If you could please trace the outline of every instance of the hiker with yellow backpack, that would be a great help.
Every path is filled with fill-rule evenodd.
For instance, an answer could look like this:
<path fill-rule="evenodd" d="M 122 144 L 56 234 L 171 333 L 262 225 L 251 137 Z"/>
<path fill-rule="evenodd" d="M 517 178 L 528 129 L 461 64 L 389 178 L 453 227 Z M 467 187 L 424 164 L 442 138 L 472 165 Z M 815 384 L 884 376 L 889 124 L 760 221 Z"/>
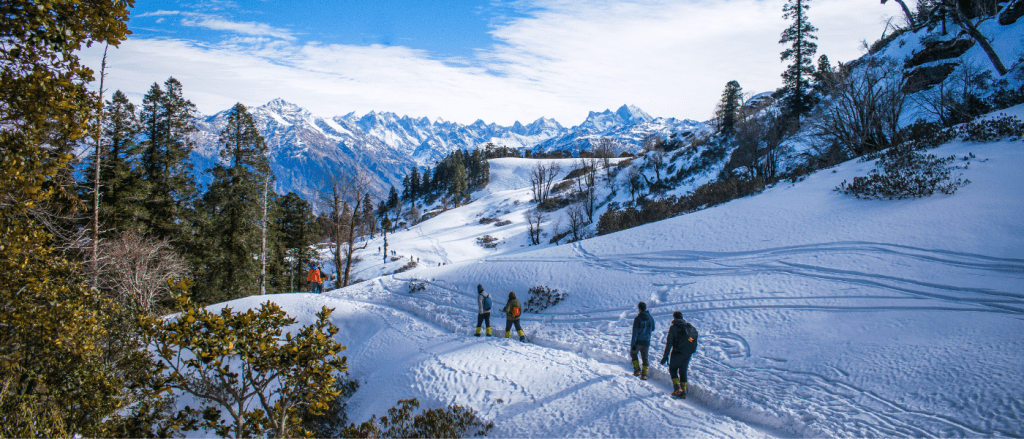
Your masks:
<path fill-rule="evenodd" d="M 506 315 L 506 322 L 505 337 L 510 339 L 511 332 L 510 332 L 513 325 L 516 327 L 521 343 L 526 341 L 525 335 L 520 323 L 520 318 L 522 311 L 522 307 L 514 292 L 509 292 L 508 298 L 508 302 L 502 310 Z"/>

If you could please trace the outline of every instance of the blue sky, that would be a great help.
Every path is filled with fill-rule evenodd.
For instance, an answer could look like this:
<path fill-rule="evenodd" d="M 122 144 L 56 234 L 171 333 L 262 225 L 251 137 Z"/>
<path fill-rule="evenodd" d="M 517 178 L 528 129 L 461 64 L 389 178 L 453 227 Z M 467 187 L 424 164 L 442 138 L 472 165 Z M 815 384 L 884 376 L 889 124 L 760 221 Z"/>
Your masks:
<path fill-rule="evenodd" d="M 185 95 L 206 115 L 226 109 L 238 101 L 254 107 L 279 97 L 324 116 L 381 111 L 469 123 L 477 119 L 507 125 L 517 120 L 528 123 L 544 115 L 569 126 L 581 123 L 588 113 L 631 103 L 655 116 L 709 119 L 726 81 L 737 80 L 749 94 L 778 88 L 784 64 L 779 60 L 779 34 L 787 25 L 780 15 L 784 0 L 537 0 L 327 1 L 137 0 L 129 25 L 133 35 L 108 55 L 107 89 L 121 89 L 138 102 L 151 84 L 173 76 L 183 82 Z M 818 29 L 819 54 L 827 54 L 833 62 L 852 60 L 861 54 L 861 41 L 873 42 L 882 34 L 887 17 L 900 13 L 893 1 L 883 6 L 876 0 L 812 0 L 809 18 Z M 93 48 L 83 51 L 85 61 L 98 70 L 103 49 Z"/>

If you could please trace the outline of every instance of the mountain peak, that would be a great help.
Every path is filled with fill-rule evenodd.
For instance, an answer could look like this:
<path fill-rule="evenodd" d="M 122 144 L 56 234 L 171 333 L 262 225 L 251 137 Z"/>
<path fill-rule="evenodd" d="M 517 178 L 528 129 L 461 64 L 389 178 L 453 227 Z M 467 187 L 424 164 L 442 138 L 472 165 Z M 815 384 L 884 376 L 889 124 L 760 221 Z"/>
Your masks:
<path fill-rule="evenodd" d="M 655 119 L 637 107 L 632 105 L 627 105 L 623 104 L 615 113 L 625 120 L 633 123 L 646 122 Z"/>

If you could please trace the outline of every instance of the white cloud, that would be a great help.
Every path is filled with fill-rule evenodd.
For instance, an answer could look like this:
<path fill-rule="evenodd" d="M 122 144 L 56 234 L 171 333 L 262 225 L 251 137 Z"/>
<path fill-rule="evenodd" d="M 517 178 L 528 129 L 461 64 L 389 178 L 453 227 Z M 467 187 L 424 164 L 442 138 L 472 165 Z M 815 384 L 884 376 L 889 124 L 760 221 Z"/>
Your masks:
<path fill-rule="evenodd" d="M 140 14 L 135 18 L 162 17 L 155 22 L 160 23 L 165 16 L 183 16 L 181 24 L 185 26 L 206 28 L 212 30 L 227 31 L 246 35 L 278 38 L 291 41 L 295 39 L 294 35 L 288 30 L 274 27 L 263 23 L 253 22 L 239 22 L 222 18 L 214 15 L 188 12 L 159 10 Z"/>
<path fill-rule="evenodd" d="M 258 106 L 278 96 L 325 116 L 374 110 L 468 122 L 478 118 L 503 124 L 531 121 L 541 116 L 554 117 L 566 126 L 580 123 L 589 111 L 634 104 L 655 116 L 708 119 L 726 82 L 737 79 L 747 92 L 768 91 L 780 86 L 779 33 L 788 25 L 781 17 L 782 0 L 710 0 L 706 1 L 626 2 L 533 2 L 528 17 L 506 21 L 491 32 L 501 44 L 478 51 L 476 59 L 440 60 L 425 52 L 404 47 L 327 45 L 315 42 L 297 43 L 290 32 L 257 23 L 237 23 L 206 16 L 188 16 L 191 24 L 249 36 L 211 45 L 181 40 L 130 39 L 108 58 L 109 84 L 140 97 L 152 83 L 174 76 L 183 82 L 186 95 L 206 114 L 229 108 L 236 101 Z M 810 21 L 819 28 L 819 54 L 826 53 L 834 63 L 858 57 L 860 39 L 876 40 L 883 29 L 879 16 L 898 12 L 898 6 L 843 0 L 822 0 L 811 3 Z M 98 67 L 96 50 L 84 56 Z M 151 15 L 174 15 L 163 11 Z"/>

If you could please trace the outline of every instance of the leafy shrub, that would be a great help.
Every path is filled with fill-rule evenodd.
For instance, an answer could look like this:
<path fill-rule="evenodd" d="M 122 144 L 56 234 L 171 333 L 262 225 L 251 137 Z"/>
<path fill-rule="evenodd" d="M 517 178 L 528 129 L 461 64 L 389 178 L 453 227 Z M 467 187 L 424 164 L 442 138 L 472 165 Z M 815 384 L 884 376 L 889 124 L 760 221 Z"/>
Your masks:
<path fill-rule="evenodd" d="M 844 194 L 866 199 L 898 199 L 929 196 L 938 191 L 945 194 L 953 194 L 959 188 L 969 184 L 970 180 L 962 180 L 959 176 L 953 181 L 949 165 L 956 157 L 939 158 L 932 154 L 923 154 L 906 147 L 889 148 L 879 159 L 875 168 L 866 176 L 854 177 L 852 185 L 843 181 L 835 190 Z"/>
<path fill-rule="evenodd" d="M 401 267 L 397 269 L 392 273 L 395 274 L 405 272 L 410 270 L 416 267 L 417 263 L 414 261 L 410 261 L 402 267 Z"/>
<path fill-rule="evenodd" d="M 166 367 L 162 373 L 166 387 L 191 395 L 201 404 L 201 411 L 187 406 L 174 416 L 183 422 L 182 430 L 210 429 L 220 436 L 272 436 L 277 437 L 306 435 L 296 414 L 302 411 L 316 415 L 323 412 L 338 395 L 336 384 L 338 373 L 347 371 L 347 359 L 339 355 L 345 348 L 333 339 L 338 330 L 330 321 L 331 309 L 323 307 L 312 324 L 284 336 L 284 328 L 296 323 L 277 304 L 267 301 L 257 310 L 234 312 L 229 306 L 216 313 L 196 305 L 185 295 L 176 298 L 180 311 L 176 318 L 144 317 L 142 321 L 143 331 L 152 346 L 154 354 Z"/>
<path fill-rule="evenodd" d="M 552 189 L 551 193 L 561 193 L 573 188 L 574 184 L 572 180 L 564 180 L 555 184 Z"/>
<path fill-rule="evenodd" d="M 536 286 L 529 289 L 530 297 L 523 309 L 526 312 L 537 313 L 545 309 L 555 305 L 559 302 L 567 298 L 567 293 L 561 293 L 556 289 L 552 289 L 546 286 Z"/>
<path fill-rule="evenodd" d="M 550 196 L 542 202 L 538 204 L 538 209 L 547 212 L 552 212 L 563 208 L 567 206 L 572 203 L 572 199 L 561 197 Z"/>
<path fill-rule="evenodd" d="M 496 248 L 498 244 L 497 243 L 498 239 L 490 235 L 485 235 L 477 238 L 477 244 L 485 248 Z"/>
<path fill-rule="evenodd" d="M 334 384 L 334 390 L 338 395 L 327 404 L 327 408 L 318 414 L 312 412 L 305 406 L 301 407 L 297 416 L 300 421 L 300 426 L 315 437 L 323 438 L 330 437 L 339 437 L 349 423 L 347 409 L 347 400 L 358 390 L 359 384 L 356 380 L 348 378 L 347 371 L 342 376 L 337 378 Z"/>
<path fill-rule="evenodd" d="M 388 415 L 379 418 L 375 415 L 369 420 L 357 426 L 353 423 L 342 432 L 341 437 L 360 438 L 446 438 L 477 436 L 485 436 L 494 426 L 492 422 L 487 422 L 479 417 L 473 409 L 453 404 L 443 409 L 429 409 L 420 414 L 414 414 L 414 410 L 420 407 L 416 398 L 408 400 L 400 400 L 396 406 L 388 410 Z"/>
<path fill-rule="evenodd" d="M 567 236 L 571 231 L 572 230 L 568 230 L 560 233 L 557 233 L 554 235 L 552 237 L 549 241 L 549 243 L 556 243 Z"/>
<path fill-rule="evenodd" d="M 1019 120 L 1014 116 L 1008 116 L 1002 113 L 999 117 L 968 123 L 961 127 L 960 131 L 960 135 L 963 140 L 980 143 L 996 141 L 1005 138 L 1012 140 L 1017 140 L 1024 137 L 1024 123 Z"/>
<path fill-rule="evenodd" d="M 512 224 L 512 221 L 508 220 L 503 220 L 495 223 L 496 228 L 497 227 L 500 227 Z"/>

